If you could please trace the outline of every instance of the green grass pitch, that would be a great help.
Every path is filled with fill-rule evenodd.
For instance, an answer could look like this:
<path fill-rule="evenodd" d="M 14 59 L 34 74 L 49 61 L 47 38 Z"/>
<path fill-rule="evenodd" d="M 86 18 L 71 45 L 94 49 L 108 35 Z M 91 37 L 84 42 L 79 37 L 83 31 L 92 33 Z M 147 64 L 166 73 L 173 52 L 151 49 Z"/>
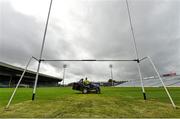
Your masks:
<path fill-rule="evenodd" d="M 63 88 L 61 87 L 59 88 L 38 88 L 35 101 L 31 101 L 32 92 L 32 88 L 22 88 L 18 89 L 17 93 L 15 96 L 13 101 L 8 110 L 4 110 L 9 98 L 12 93 L 13 89 L 3 88 L 0 89 L 0 118 L 25 117 L 25 118 L 29 117 L 31 118 L 35 117 L 42 118 L 81 118 L 79 117 L 86 118 L 97 118 L 101 117 L 104 118 L 108 118 L 129 117 L 127 118 L 136 117 L 170 117 L 174 118 L 175 117 L 180 118 L 180 109 L 174 109 L 171 104 L 163 88 L 145 88 L 147 96 L 147 100 L 145 102 L 143 99 L 141 88 L 137 88 L 131 87 L 132 88 L 112 87 L 101 87 L 101 94 L 81 94 L 80 92 L 72 90 L 71 87 L 67 87 Z M 180 107 L 180 88 L 168 88 L 176 105 Z"/>

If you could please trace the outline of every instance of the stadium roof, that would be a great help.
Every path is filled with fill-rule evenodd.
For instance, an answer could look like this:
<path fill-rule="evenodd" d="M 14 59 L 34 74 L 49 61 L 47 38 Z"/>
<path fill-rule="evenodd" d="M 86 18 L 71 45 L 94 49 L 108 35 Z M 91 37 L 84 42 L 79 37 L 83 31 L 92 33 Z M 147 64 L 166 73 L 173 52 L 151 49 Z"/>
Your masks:
<path fill-rule="evenodd" d="M 0 62 L 0 70 L 2 70 L 0 71 L 5 70 L 9 72 L 13 72 L 16 73 L 17 77 L 20 73 L 21 76 L 21 74 L 24 70 L 25 69 L 15 66 L 2 62 Z M 39 72 L 39 77 L 43 78 L 45 80 L 50 80 L 48 79 L 55 81 L 55 80 L 60 82 L 61 80 L 62 82 L 62 78 L 59 78 L 52 76 L 40 73 Z M 26 75 L 24 76 L 28 75 L 35 76 L 36 74 L 36 72 L 28 70 L 26 71 Z M 0 72 L 0 74 L 1 76 L 4 72 Z"/>

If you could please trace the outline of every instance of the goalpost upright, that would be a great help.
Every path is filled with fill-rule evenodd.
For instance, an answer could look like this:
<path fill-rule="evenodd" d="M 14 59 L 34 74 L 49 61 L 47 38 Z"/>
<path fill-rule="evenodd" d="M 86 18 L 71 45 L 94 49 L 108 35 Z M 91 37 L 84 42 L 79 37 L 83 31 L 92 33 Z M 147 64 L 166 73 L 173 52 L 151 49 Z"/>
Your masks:
<path fill-rule="evenodd" d="M 41 63 L 41 60 L 43 52 L 45 42 L 47 30 L 48 27 L 49 19 L 51 11 L 52 4 L 53 0 L 50 0 L 50 2 L 48 14 L 46 22 L 45 30 L 44 33 L 43 40 L 41 48 L 41 50 L 39 58 L 38 66 L 36 75 L 34 87 L 32 96 L 32 100 L 36 99 L 35 98 L 36 90 L 38 79 L 39 72 Z"/>
<path fill-rule="evenodd" d="M 137 66 L 140 80 L 143 94 L 144 100 L 146 100 L 146 95 L 144 87 L 143 80 L 141 72 L 140 63 L 138 52 L 136 41 L 133 27 L 132 22 L 130 11 L 129 7 L 128 0 L 126 0 L 126 4 L 127 8 L 129 21 L 131 29 L 131 31 L 133 39 L 135 51 L 137 60 Z"/>

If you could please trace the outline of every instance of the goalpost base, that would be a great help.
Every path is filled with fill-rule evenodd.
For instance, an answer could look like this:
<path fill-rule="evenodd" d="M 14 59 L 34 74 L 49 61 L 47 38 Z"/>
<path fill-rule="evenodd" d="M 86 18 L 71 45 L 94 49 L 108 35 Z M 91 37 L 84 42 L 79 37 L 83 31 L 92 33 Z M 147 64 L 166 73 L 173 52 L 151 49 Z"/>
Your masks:
<path fill-rule="evenodd" d="M 144 91 L 143 94 L 144 100 L 147 100 L 146 95 L 146 93 Z"/>
<path fill-rule="evenodd" d="M 34 101 L 35 97 L 35 93 L 33 93 L 32 97 L 32 101 Z"/>

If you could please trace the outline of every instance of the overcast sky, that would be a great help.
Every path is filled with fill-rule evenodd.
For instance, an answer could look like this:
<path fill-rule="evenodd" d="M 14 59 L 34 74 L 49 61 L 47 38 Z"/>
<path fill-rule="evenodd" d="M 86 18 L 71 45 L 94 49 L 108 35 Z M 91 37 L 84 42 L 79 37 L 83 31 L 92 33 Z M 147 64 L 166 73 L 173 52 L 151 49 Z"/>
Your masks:
<path fill-rule="evenodd" d="M 132 36 L 130 28 L 125 0 L 53 0 L 52 9 L 48 28 L 43 56 L 44 59 L 134 59 L 136 58 Z M 180 74 L 180 0 L 128 0 L 138 49 L 140 57 L 151 56 L 154 62 L 161 74 L 171 72 L 176 72 Z M 50 0 L 0 0 L 0 61 L 12 64 L 17 66 L 24 67 L 31 56 L 39 57 L 45 24 Z M 63 64 L 68 64 L 65 83 L 76 81 L 87 76 L 92 81 L 107 81 L 110 77 L 110 73 L 109 64 L 113 64 L 113 72 L 115 80 L 129 80 L 138 78 L 137 66 L 136 62 L 54 62 L 44 62 L 41 66 L 41 72 L 54 76 L 62 77 L 62 68 Z M 155 75 L 148 61 L 144 61 L 141 65 L 143 77 Z M 37 62 L 33 61 L 30 66 L 30 69 L 35 71 L 37 68 Z"/>

